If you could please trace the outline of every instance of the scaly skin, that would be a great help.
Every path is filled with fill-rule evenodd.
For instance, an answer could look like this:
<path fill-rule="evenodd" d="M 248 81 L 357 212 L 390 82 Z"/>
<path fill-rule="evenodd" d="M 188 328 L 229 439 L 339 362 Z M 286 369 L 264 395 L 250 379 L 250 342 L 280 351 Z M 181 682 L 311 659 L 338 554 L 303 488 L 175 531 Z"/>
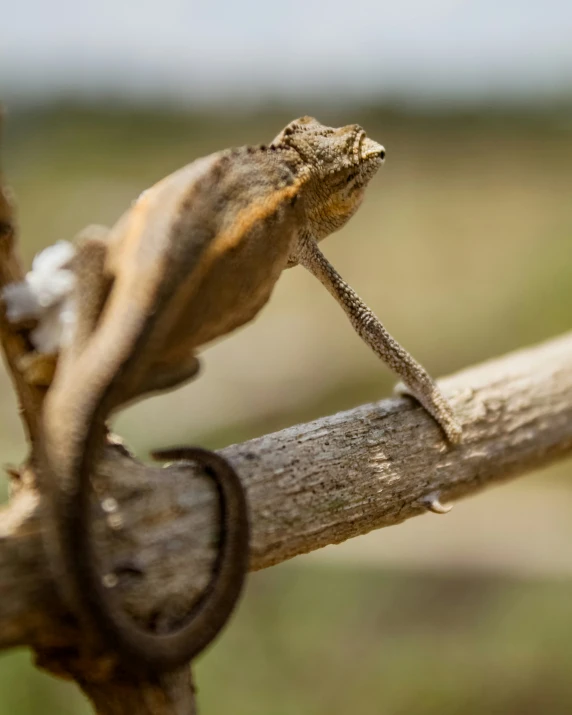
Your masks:
<path fill-rule="evenodd" d="M 197 371 L 196 353 L 201 346 L 251 320 L 266 303 L 283 269 L 301 263 L 319 278 L 347 312 L 356 331 L 403 380 L 444 429 L 451 441 L 459 441 L 460 431 L 449 406 L 427 374 L 387 332 L 319 252 L 317 242 L 342 227 L 359 207 L 367 184 L 382 164 L 386 152 L 356 125 L 333 129 L 305 116 L 287 126 L 269 147 L 248 147 L 220 152 L 188 165 L 147 190 L 108 233 L 85 235 L 74 264 L 78 279 L 78 323 L 73 344 L 63 351 L 45 403 L 42 449 L 43 479 L 51 514 L 46 520 L 46 545 L 65 597 L 81 619 L 99 632 L 127 666 L 155 671 L 176 668 L 196 656 L 222 628 L 238 597 L 247 567 L 248 531 L 246 508 L 239 481 L 230 466 L 208 452 L 178 453 L 204 463 L 217 482 L 225 515 L 221 551 L 209 590 L 180 631 L 159 635 L 142 629 L 124 614 L 113 593 L 105 587 L 97 570 L 88 517 L 90 480 L 105 440 L 105 420 L 112 411 L 147 392 L 173 387 L 192 377 Z"/>

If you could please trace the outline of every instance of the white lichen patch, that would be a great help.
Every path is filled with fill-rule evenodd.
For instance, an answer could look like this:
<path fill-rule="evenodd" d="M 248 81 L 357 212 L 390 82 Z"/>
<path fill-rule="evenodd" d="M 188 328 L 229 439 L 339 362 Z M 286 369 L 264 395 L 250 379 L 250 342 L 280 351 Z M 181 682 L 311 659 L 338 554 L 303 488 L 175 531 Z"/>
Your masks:
<path fill-rule="evenodd" d="M 22 282 L 7 285 L 2 292 L 2 298 L 6 306 L 6 314 L 9 321 L 15 323 L 33 319 L 38 321 L 38 325 L 30 334 L 31 343 L 39 353 L 54 354 L 69 342 L 75 319 L 75 311 L 73 299 L 73 291 L 75 284 L 75 276 L 67 266 L 75 254 L 75 248 L 70 242 L 60 241 L 42 251 L 34 258 L 31 269 Z"/>

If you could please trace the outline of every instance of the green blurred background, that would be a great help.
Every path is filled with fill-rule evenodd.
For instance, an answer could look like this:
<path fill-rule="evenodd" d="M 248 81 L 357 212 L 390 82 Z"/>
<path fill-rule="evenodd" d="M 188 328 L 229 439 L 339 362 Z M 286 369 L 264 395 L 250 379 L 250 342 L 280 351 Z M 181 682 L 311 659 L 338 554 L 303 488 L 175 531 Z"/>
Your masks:
<path fill-rule="evenodd" d="M 69 239 L 87 223 L 111 223 L 145 187 L 192 159 L 226 146 L 269 141 L 287 121 L 307 112 L 332 125 L 358 122 L 387 149 L 387 162 L 371 185 L 365 203 L 346 228 L 323 245 L 330 260 L 396 336 L 436 376 L 560 334 L 572 324 L 572 71 L 558 91 L 547 98 L 543 77 L 527 86 L 524 69 L 516 65 L 503 91 L 464 93 L 437 87 L 423 92 L 410 82 L 402 97 L 383 88 L 357 96 L 343 82 L 337 88 L 323 66 L 324 91 L 261 91 L 243 100 L 224 85 L 214 99 L 190 105 L 184 82 L 177 74 L 168 91 L 150 81 L 144 98 L 129 96 L 129 73 L 124 66 L 126 96 L 101 80 L 110 74 L 104 63 L 96 85 L 56 84 L 66 68 L 50 66 L 29 86 L 4 62 L 0 77 L 10 77 L 3 168 L 18 198 L 23 253 L 28 264 L 37 250 L 59 239 Z M 572 713 L 572 588 L 570 463 L 563 463 L 461 503 L 445 518 L 428 515 L 253 575 L 238 612 L 221 640 L 197 665 L 201 712 L 239 715 L 497 713 Z M 177 392 L 141 403 L 118 417 L 116 428 L 138 452 L 186 440 L 214 448 L 389 395 L 394 378 L 359 341 L 333 299 L 301 268 L 284 274 L 271 301 L 256 322 L 205 351 L 201 379 Z M 91 712 L 76 688 L 36 672 L 27 651 L 0 655 L 0 715 L 81 714 Z M 17 462 L 26 452 L 9 381 L 0 375 L 0 438 L 3 463 Z M 232 77 L 232 54 L 217 70 Z M 375 83 L 377 65 L 373 58 L 366 77 Z M 454 47 L 447 57 L 455 65 Z"/>

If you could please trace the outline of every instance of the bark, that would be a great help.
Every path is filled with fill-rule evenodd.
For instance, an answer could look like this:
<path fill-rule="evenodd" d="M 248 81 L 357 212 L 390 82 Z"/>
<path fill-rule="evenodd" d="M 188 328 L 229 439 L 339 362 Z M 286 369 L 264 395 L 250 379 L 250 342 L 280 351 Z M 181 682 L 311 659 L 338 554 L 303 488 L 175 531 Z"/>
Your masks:
<path fill-rule="evenodd" d="M 486 486 L 544 465 L 572 453 L 572 333 L 558 339 L 473 367 L 439 383 L 463 422 L 464 442 L 455 448 L 447 444 L 432 419 L 409 398 L 391 398 L 219 450 L 238 470 L 246 490 L 252 523 L 251 570 L 265 568 L 300 554 L 405 520 L 441 504 L 475 493 Z M 190 466 L 176 465 L 165 467 L 144 464 L 131 457 L 123 447 L 110 445 L 94 480 L 98 496 L 92 508 L 101 543 L 102 571 L 117 570 L 127 607 L 146 620 L 161 612 L 165 621 L 183 611 L 205 585 L 216 546 L 217 503 L 209 481 Z M 67 641 L 41 545 L 39 522 L 40 500 L 33 487 L 34 475 L 29 466 L 12 477 L 14 493 L 0 520 L 0 590 L 5 597 L 0 599 L 0 646 L 25 643 L 44 645 Z"/>

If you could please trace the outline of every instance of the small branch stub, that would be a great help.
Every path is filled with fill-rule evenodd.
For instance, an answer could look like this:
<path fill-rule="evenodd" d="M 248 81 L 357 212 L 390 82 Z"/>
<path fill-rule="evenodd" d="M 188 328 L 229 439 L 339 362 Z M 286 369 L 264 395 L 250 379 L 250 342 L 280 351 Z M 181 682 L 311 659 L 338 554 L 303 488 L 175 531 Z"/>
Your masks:
<path fill-rule="evenodd" d="M 421 500 L 428 510 L 436 514 L 445 514 L 449 513 L 452 509 L 454 505 L 452 504 L 442 504 L 440 500 L 440 496 L 439 492 L 432 492 Z"/>

